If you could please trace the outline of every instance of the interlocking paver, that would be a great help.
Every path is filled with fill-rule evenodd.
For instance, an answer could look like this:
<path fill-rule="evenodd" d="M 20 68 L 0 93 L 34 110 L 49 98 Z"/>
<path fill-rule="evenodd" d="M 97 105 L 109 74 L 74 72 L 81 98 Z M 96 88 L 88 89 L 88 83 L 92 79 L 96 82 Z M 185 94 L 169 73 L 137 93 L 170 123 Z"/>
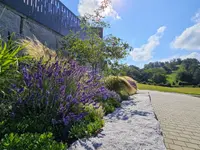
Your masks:
<path fill-rule="evenodd" d="M 189 139 L 192 137 L 190 135 L 184 134 L 180 134 L 180 137 L 190 138 Z"/>
<path fill-rule="evenodd" d="M 169 147 L 174 150 L 183 150 L 181 146 L 173 144 L 169 144 Z"/>
<path fill-rule="evenodd" d="M 175 140 L 174 141 L 173 140 L 174 144 L 182 146 L 186 146 L 186 144 L 184 142 Z"/>
<path fill-rule="evenodd" d="M 189 139 L 189 142 L 197 144 L 200 144 L 200 141 L 198 140 Z"/>
<path fill-rule="evenodd" d="M 186 147 L 182 147 L 183 150 L 194 150 L 196 149 Z"/>
<path fill-rule="evenodd" d="M 186 143 L 187 146 L 191 148 L 200 149 L 200 147 L 196 144 L 190 143 Z"/>
<path fill-rule="evenodd" d="M 178 140 L 181 141 L 188 142 L 190 141 L 186 138 L 181 137 L 177 137 Z"/>
<path fill-rule="evenodd" d="M 164 142 L 168 143 L 173 144 L 173 140 L 171 139 L 166 138 L 165 137 Z"/>
<path fill-rule="evenodd" d="M 200 140 L 200 138 L 196 136 L 192 136 L 192 139 Z"/>
<path fill-rule="evenodd" d="M 167 149 L 182 150 L 200 150 L 200 98 L 193 97 L 188 95 L 172 93 L 167 93 L 152 91 L 147 91 L 151 94 L 152 104 L 153 106 L 158 119 L 161 125 L 161 129 L 162 129 L 164 135 L 164 139 Z"/>

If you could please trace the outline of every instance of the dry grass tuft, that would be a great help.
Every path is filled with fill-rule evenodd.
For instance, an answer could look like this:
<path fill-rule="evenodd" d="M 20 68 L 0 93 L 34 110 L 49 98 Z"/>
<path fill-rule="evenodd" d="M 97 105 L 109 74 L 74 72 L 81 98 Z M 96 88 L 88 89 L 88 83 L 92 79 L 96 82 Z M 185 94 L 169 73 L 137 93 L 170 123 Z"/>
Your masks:
<path fill-rule="evenodd" d="M 128 76 L 123 76 L 123 78 L 124 78 L 137 90 L 138 89 L 137 82 L 138 81 L 136 81 L 130 77 Z"/>
<path fill-rule="evenodd" d="M 121 76 L 110 76 L 105 79 L 105 83 L 108 89 L 113 90 L 117 92 L 123 91 L 129 94 L 130 95 L 131 95 L 135 94 L 137 90 L 127 81 L 127 79 Z"/>
<path fill-rule="evenodd" d="M 28 55 L 32 57 L 37 60 L 39 60 L 42 56 L 44 60 L 49 60 L 51 58 L 53 60 L 55 59 L 57 55 L 55 51 L 50 49 L 44 45 L 35 37 L 32 39 L 28 37 L 25 39 L 21 39 L 20 42 L 21 45 L 25 45 L 25 47 L 23 51 L 23 54 Z"/>

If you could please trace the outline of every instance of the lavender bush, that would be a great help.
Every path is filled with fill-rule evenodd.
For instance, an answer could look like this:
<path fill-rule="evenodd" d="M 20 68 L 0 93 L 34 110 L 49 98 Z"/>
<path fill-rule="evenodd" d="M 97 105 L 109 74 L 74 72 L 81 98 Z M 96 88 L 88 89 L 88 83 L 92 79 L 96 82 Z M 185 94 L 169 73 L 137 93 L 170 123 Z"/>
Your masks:
<path fill-rule="evenodd" d="M 74 61 L 62 61 L 50 62 L 42 63 L 42 60 L 32 65 L 25 65 L 21 66 L 22 80 L 22 86 L 12 85 L 12 88 L 14 92 L 13 97 L 17 101 L 13 103 L 11 118 L 17 120 L 28 122 L 28 124 L 32 121 L 35 126 L 31 126 L 31 130 L 26 127 L 20 132 L 44 132 L 49 131 L 49 125 L 55 127 L 60 125 L 64 128 L 59 128 L 59 130 L 65 130 L 65 127 L 68 127 L 75 122 L 78 122 L 86 117 L 88 113 L 84 108 L 89 105 L 92 105 L 95 109 L 99 108 L 99 99 L 106 101 L 107 99 L 112 98 L 119 100 L 119 96 L 114 92 L 110 91 L 104 87 L 103 82 L 101 82 L 101 77 L 96 73 L 92 71 L 89 71 L 86 67 L 80 66 Z M 64 131 L 60 131 L 64 134 L 68 134 Z M 42 124 L 39 128 L 37 124 Z"/>

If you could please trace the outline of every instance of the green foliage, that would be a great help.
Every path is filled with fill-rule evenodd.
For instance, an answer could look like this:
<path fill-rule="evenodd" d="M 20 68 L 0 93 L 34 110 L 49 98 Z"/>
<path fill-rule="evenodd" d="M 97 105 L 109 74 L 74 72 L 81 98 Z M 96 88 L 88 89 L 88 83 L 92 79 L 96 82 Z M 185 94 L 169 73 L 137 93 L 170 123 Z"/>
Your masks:
<path fill-rule="evenodd" d="M 101 100 L 100 102 L 104 109 L 106 115 L 115 111 L 116 108 L 120 107 L 120 102 L 112 98 L 105 100 Z"/>
<path fill-rule="evenodd" d="M 108 64 L 110 65 L 106 67 L 104 71 L 104 75 L 107 76 L 111 75 L 116 76 L 126 76 L 129 68 L 128 66 L 123 64 L 119 64 L 118 61 L 115 61 L 115 62 Z"/>
<path fill-rule="evenodd" d="M 153 82 L 155 82 L 157 84 L 164 83 L 162 84 L 166 83 L 166 76 L 164 74 L 158 73 L 154 73 L 156 74 L 153 74 L 152 78 Z"/>
<path fill-rule="evenodd" d="M 144 76 L 142 71 L 137 67 L 132 65 L 131 65 L 127 67 L 127 70 L 126 75 L 131 77 L 137 81 L 140 81 L 138 82 L 143 81 Z"/>
<path fill-rule="evenodd" d="M 184 82 L 192 83 L 192 73 L 191 75 L 188 71 L 184 70 L 185 71 L 178 71 L 177 74 L 176 79 Z"/>
<path fill-rule="evenodd" d="M 21 118 L 13 119 L 12 118 L 8 119 L 2 121 L 0 125 L 0 139 L 4 136 L 2 135 L 13 133 L 11 132 L 16 132 L 21 134 L 26 133 L 40 133 L 49 132 L 49 131 L 53 133 L 56 138 L 61 136 L 61 132 L 64 127 L 61 125 L 53 126 L 51 121 L 43 114 L 39 114 L 36 116 L 25 116 Z"/>
<path fill-rule="evenodd" d="M 123 40 L 112 35 L 109 35 L 104 38 L 103 38 L 99 36 L 99 32 L 102 28 L 103 27 L 107 27 L 104 23 L 100 22 L 95 22 L 91 23 L 84 20 L 82 22 L 82 31 L 75 33 L 68 34 L 66 37 L 64 37 L 61 43 L 62 46 L 60 51 L 60 55 L 66 55 L 71 58 L 76 60 L 82 64 L 87 65 L 91 65 L 96 70 L 98 66 L 99 67 L 104 70 L 110 66 L 112 64 L 120 59 L 125 58 L 128 54 L 128 52 L 132 50 L 132 47 L 127 43 L 123 41 Z M 80 39 L 81 36 L 83 38 L 82 34 L 85 33 L 84 38 L 84 40 Z"/>
<path fill-rule="evenodd" d="M 64 150 L 68 147 L 62 143 L 59 143 L 53 140 L 53 138 L 52 133 L 37 134 L 33 134 L 29 133 L 18 135 L 20 134 L 10 133 L 8 136 L 8 134 L 4 136 L 0 143 L 0 149 L 15 150 L 52 150 Z"/>
<path fill-rule="evenodd" d="M 126 92 L 128 91 L 122 90 L 119 92 L 119 94 L 122 100 L 128 100 L 129 98 L 129 94 Z"/>
<path fill-rule="evenodd" d="M 104 120 L 102 119 L 98 119 L 98 120 L 93 121 L 95 122 L 88 122 L 84 121 L 84 120 L 73 125 L 70 131 L 70 138 L 79 138 L 88 137 L 98 133 L 98 132 L 104 125 Z"/>
<path fill-rule="evenodd" d="M 16 82 L 17 78 L 20 76 L 17 69 L 18 69 L 18 64 L 23 61 L 25 61 L 30 57 L 26 56 L 20 56 L 19 53 L 23 50 L 24 46 L 25 45 L 19 45 L 16 40 L 15 42 L 11 37 L 9 41 L 5 42 L 1 39 L 0 40 L 0 99 L 2 96 L 7 96 L 10 83 L 12 83 Z"/>
<path fill-rule="evenodd" d="M 200 84 L 200 62 L 196 59 L 185 59 L 183 60 L 179 59 L 175 59 L 169 62 L 157 62 L 146 64 L 143 69 L 133 66 L 129 66 L 126 70 L 127 75 L 137 80 L 138 82 L 143 83 L 154 84 L 159 85 L 163 85 L 169 86 L 168 82 L 169 83 L 173 86 L 177 86 L 182 85 L 180 86 L 189 85 L 196 85 Z"/>
<path fill-rule="evenodd" d="M 95 108 L 91 105 L 90 105 L 86 107 L 85 106 L 85 110 L 88 115 L 82 120 L 73 124 L 72 129 L 71 127 L 69 136 L 71 139 L 75 138 L 79 138 L 88 137 L 96 133 L 102 128 L 104 124 L 103 115 L 104 115 L 102 107 L 97 108 L 99 109 L 93 109 Z"/>
<path fill-rule="evenodd" d="M 12 40 L 12 38 L 7 42 L 3 42 L 2 38 L 1 40 L 0 38 L 0 71 L 1 75 L 5 73 L 5 72 L 9 70 L 10 66 L 12 66 L 12 65 L 16 67 L 17 67 L 17 66 L 20 61 L 24 61 L 29 57 L 25 56 L 19 56 L 18 54 L 23 50 L 24 46 L 22 46 L 16 43 L 16 41 Z"/>

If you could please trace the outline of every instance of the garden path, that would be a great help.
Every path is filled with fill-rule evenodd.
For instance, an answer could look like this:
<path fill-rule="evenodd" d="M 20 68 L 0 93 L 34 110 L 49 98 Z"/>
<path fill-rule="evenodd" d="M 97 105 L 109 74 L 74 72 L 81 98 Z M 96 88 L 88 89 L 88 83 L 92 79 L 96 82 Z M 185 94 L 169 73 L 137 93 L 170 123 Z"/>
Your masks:
<path fill-rule="evenodd" d="M 200 150 L 200 98 L 190 96 L 190 95 L 179 94 L 173 93 L 168 93 L 152 91 L 146 91 L 144 92 L 149 92 L 151 97 L 153 106 L 156 114 L 160 123 L 161 123 L 161 128 L 163 131 L 165 144 L 168 150 Z"/>

